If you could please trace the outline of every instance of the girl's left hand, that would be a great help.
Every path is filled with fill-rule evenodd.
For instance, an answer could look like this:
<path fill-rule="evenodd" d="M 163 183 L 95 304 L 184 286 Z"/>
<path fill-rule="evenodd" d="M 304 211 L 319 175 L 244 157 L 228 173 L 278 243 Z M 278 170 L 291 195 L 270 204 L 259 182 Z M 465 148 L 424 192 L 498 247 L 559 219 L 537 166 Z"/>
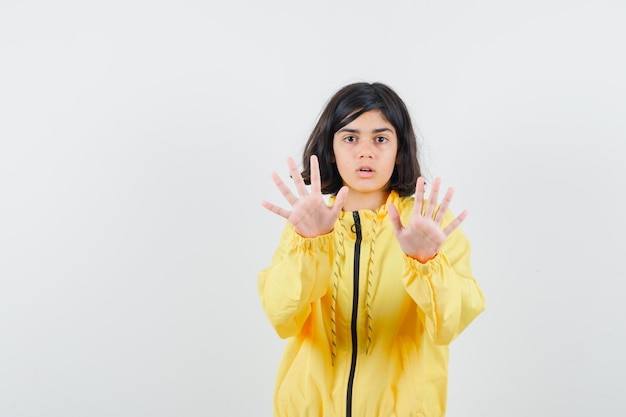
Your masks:
<path fill-rule="evenodd" d="M 441 225 L 444 215 L 452 199 L 454 192 L 453 188 L 448 188 L 441 204 L 437 209 L 438 194 L 441 182 L 440 178 L 435 178 L 425 209 L 422 210 L 424 198 L 424 180 L 421 176 L 417 182 L 415 196 L 415 204 L 412 216 L 408 224 L 403 227 L 397 208 L 392 204 L 387 205 L 388 212 L 393 226 L 396 237 L 403 251 L 409 256 L 423 263 L 435 257 L 448 235 L 458 227 L 469 213 L 465 210 L 442 230 Z"/>

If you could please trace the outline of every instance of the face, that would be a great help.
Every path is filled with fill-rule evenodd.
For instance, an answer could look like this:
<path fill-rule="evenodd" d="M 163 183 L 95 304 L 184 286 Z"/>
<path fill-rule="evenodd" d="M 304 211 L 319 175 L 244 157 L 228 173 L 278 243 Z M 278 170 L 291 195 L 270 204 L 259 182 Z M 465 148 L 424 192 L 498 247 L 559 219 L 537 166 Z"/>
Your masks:
<path fill-rule="evenodd" d="M 375 210 L 384 203 L 388 195 L 388 185 L 396 163 L 398 144 L 395 128 L 384 117 L 380 110 L 372 110 L 364 113 L 334 134 L 333 147 L 335 161 L 344 185 L 349 186 L 349 192 L 344 208 L 345 212 L 361 209 Z"/>

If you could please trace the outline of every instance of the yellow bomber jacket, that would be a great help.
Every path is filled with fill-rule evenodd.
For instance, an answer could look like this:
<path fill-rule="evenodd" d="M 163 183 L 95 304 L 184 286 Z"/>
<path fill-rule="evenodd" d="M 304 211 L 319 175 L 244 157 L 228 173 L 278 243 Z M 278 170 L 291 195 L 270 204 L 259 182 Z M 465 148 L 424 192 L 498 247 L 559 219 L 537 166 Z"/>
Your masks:
<path fill-rule="evenodd" d="M 470 244 L 460 228 L 450 234 L 437 255 L 424 264 L 404 254 L 396 239 L 384 204 L 375 211 L 342 212 L 331 233 L 313 238 L 302 238 L 288 222 L 270 266 L 259 273 L 258 288 L 264 311 L 280 337 L 289 339 L 277 374 L 274 398 L 274 416 L 374 417 L 409 416 L 438 417 L 445 416 L 448 374 L 448 346 L 485 308 L 484 296 L 472 274 L 470 263 Z M 387 200 L 398 208 L 404 225 L 408 224 L 415 200 L 392 192 Z M 453 215 L 446 213 L 443 226 L 452 221 Z"/>

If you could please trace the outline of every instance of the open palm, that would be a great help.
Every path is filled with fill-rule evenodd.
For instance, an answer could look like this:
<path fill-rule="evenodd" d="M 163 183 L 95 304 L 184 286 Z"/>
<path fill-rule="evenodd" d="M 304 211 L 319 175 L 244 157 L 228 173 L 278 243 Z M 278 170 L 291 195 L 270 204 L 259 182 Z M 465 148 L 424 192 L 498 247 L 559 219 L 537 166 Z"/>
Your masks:
<path fill-rule="evenodd" d="M 403 251 L 409 256 L 423 263 L 435 256 L 450 233 L 458 227 L 467 216 L 468 212 L 464 211 L 460 214 L 448 225 L 442 229 L 441 225 L 446 211 L 452 199 L 454 192 L 453 188 L 448 188 L 440 206 L 436 207 L 441 182 L 440 178 L 436 178 L 433 184 L 430 195 L 424 208 L 424 180 L 421 176 L 416 183 L 415 204 L 411 218 L 405 227 L 402 223 L 397 208 L 389 203 L 387 207 L 396 237 Z"/>
<path fill-rule="evenodd" d="M 309 238 L 319 236 L 330 232 L 341 211 L 349 189 L 344 186 L 337 194 L 334 205 L 329 207 L 326 203 L 321 192 L 321 183 L 318 159 L 314 154 L 310 159 L 311 187 L 309 191 L 292 157 L 287 160 L 288 167 L 296 189 L 298 196 L 294 195 L 289 188 L 276 173 L 272 173 L 273 181 L 281 193 L 292 207 L 291 211 L 266 201 L 261 202 L 263 207 L 288 220 L 299 234 Z"/>

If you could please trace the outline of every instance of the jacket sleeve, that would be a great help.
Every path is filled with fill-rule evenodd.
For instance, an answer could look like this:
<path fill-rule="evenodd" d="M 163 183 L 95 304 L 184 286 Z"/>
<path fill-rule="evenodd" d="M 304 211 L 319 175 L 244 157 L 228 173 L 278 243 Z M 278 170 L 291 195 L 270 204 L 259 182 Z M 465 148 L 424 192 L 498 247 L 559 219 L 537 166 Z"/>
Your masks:
<path fill-rule="evenodd" d="M 405 255 L 405 266 L 403 276 L 403 282 L 408 292 L 418 306 L 419 314 L 431 339 L 437 344 L 446 345 L 453 341 L 486 307 L 484 296 L 478 284 L 472 274 L 470 262 L 470 243 L 461 229 L 457 228 L 448 237 L 435 257 L 424 264 Z M 445 216 L 443 224 L 449 224 L 453 219 L 452 214 L 448 211 Z"/>
<path fill-rule="evenodd" d="M 270 322 L 280 337 L 285 338 L 298 335 L 311 311 L 311 303 L 319 299 L 326 294 L 331 273 L 332 257 L 332 233 L 312 238 L 305 238 L 298 234 L 291 224 L 287 223 L 280 240 L 279 245 L 272 259 L 271 265 L 260 272 L 258 276 L 258 288 L 263 308 Z"/>

